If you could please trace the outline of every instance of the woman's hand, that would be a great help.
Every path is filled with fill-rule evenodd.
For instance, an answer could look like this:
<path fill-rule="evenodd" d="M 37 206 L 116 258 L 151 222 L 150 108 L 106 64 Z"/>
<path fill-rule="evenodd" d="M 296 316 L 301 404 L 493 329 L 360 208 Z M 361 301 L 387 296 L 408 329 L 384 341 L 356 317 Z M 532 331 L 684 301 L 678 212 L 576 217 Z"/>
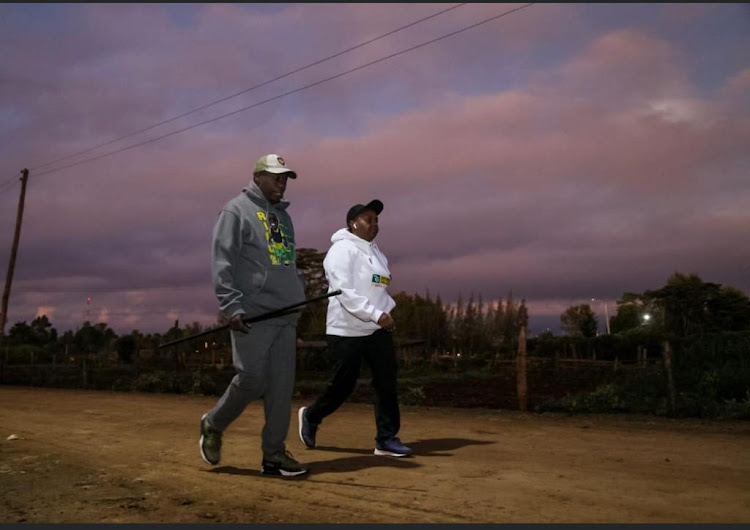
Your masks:
<path fill-rule="evenodd" d="M 395 330 L 395 323 L 392 317 L 387 313 L 383 313 L 378 320 L 377 324 L 387 331 L 391 332 Z"/>

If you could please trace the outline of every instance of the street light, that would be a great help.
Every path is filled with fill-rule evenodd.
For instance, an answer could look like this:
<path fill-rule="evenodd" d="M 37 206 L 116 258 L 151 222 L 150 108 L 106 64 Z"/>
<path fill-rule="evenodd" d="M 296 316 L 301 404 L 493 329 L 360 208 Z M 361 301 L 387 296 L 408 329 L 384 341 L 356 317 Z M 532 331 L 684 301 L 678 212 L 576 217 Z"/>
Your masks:
<path fill-rule="evenodd" d="M 651 317 L 651 315 L 647 313 L 643 315 L 644 324 L 647 324 L 649 321 Z"/>

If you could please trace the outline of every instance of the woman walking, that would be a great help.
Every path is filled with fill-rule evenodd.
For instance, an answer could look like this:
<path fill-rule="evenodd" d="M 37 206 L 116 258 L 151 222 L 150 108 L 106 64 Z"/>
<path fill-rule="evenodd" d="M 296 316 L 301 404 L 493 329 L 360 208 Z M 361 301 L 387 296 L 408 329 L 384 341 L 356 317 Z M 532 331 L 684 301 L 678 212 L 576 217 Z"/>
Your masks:
<path fill-rule="evenodd" d="M 396 437 L 401 425 L 397 393 L 397 363 L 392 335 L 395 325 L 390 313 L 396 304 L 387 289 L 391 280 L 387 259 L 373 241 L 378 233 L 378 217 L 384 208 L 380 200 L 373 200 L 365 205 L 357 204 L 350 208 L 346 217 L 347 226 L 334 233 L 331 239 L 332 244 L 323 263 L 330 290 L 341 290 L 342 294 L 329 300 L 326 331 L 329 349 L 336 360 L 333 374 L 321 396 L 310 406 L 301 407 L 298 412 L 300 438 L 307 448 L 315 448 L 317 430 L 323 419 L 338 409 L 354 390 L 363 358 L 368 364 L 372 374 L 372 383 L 375 393 L 375 416 L 376 430 L 374 454 L 401 457 L 411 455 L 411 450 Z"/>

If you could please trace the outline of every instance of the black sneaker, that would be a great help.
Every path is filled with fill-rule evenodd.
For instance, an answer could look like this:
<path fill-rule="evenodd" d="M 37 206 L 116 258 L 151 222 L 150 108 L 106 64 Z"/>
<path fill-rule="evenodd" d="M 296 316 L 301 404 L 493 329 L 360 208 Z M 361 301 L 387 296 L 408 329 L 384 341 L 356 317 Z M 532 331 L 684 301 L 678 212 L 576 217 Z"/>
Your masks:
<path fill-rule="evenodd" d="M 374 451 L 374 455 L 385 456 L 403 457 L 411 454 L 411 449 L 403 444 L 398 437 L 394 437 L 382 442 L 376 442 L 376 446 Z"/>
<path fill-rule="evenodd" d="M 208 413 L 202 415 L 200 427 L 201 434 L 199 443 L 200 451 L 203 460 L 212 465 L 217 465 L 220 461 L 222 438 L 222 432 L 213 428 L 208 419 Z"/>
<path fill-rule="evenodd" d="M 301 440 L 306 447 L 311 449 L 315 447 L 316 441 L 316 434 L 318 425 L 312 423 L 307 420 L 306 415 L 307 407 L 301 407 L 298 412 L 299 434 Z"/>
<path fill-rule="evenodd" d="M 292 456 L 288 450 L 279 452 L 269 457 L 263 457 L 261 474 L 277 476 L 292 477 L 305 474 L 310 470 L 300 465 Z"/>

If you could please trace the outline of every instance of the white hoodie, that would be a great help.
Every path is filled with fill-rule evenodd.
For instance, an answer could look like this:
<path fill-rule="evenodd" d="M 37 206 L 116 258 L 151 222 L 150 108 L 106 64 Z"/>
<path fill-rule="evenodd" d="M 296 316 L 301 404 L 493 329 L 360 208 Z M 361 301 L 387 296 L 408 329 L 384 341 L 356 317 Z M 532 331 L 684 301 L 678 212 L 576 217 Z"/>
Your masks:
<path fill-rule="evenodd" d="M 380 328 L 377 322 L 383 313 L 390 313 L 396 304 L 387 291 L 391 278 L 387 260 L 376 244 L 367 241 L 342 228 L 333 234 L 331 238 L 332 244 L 323 262 L 326 277 L 331 291 L 340 289 L 342 294 L 329 298 L 328 305 L 326 334 L 351 337 L 369 335 Z"/>

